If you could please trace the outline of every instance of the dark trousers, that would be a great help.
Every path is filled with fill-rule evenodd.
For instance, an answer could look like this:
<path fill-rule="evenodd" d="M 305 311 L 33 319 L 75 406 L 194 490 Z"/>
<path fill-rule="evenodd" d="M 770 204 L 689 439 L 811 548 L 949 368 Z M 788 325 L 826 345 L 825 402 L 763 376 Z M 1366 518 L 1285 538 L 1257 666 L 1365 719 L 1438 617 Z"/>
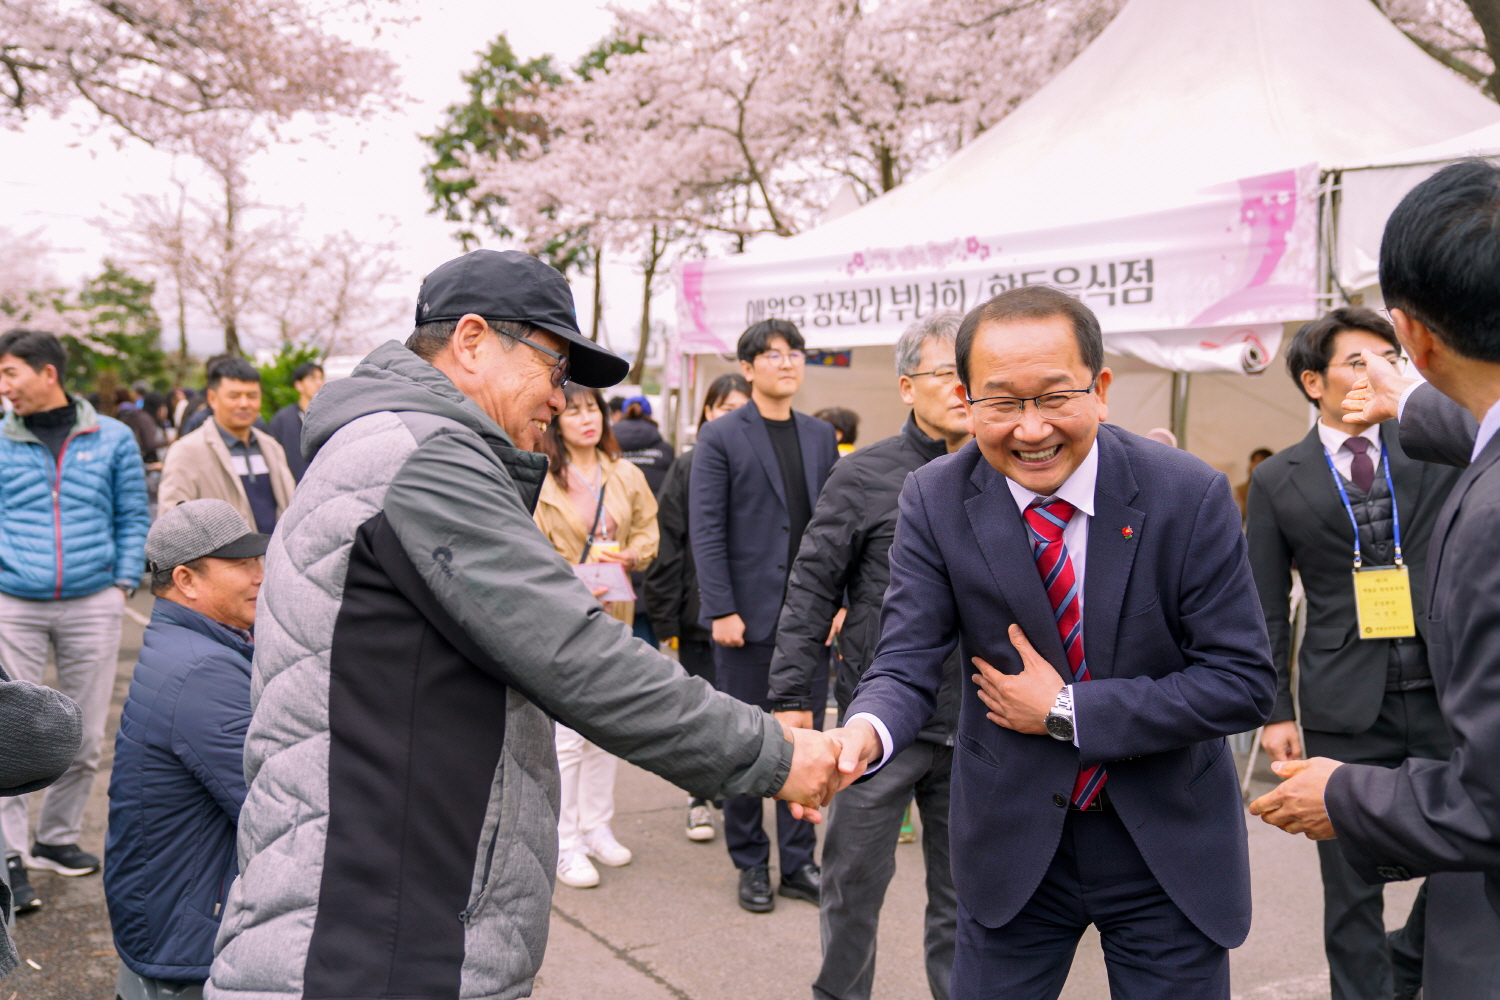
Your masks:
<path fill-rule="evenodd" d="M 1428 878 L 1426 886 L 1430 888 L 1427 921 L 1428 950 L 1423 972 L 1423 1000 L 1492 1000 L 1500 996 L 1500 915 L 1487 897 L 1482 873 L 1436 873 Z"/>
<path fill-rule="evenodd" d="M 713 650 L 714 644 L 707 640 L 692 639 L 680 637 L 678 647 L 678 655 L 679 663 L 690 676 L 702 678 L 711 684 L 715 684 L 716 671 Z"/>
<path fill-rule="evenodd" d="M 895 849 L 904 811 L 915 795 L 922 822 L 927 894 L 924 936 L 927 975 L 933 1000 L 948 1000 L 952 973 L 957 903 L 951 872 L 949 848 L 949 808 L 953 748 L 928 742 L 915 742 L 868 778 L 838 794 L 830 810 L 823 846 L 820 918 L 823 964 L 812 989 L 815 1000 L 869 1000 L 874 980 L 878 919 L 888 886 L 895 871 Z"/>
<path fill-rule="evenodd" d="M 1069 811 L 1056 855 L 1036 891 L 1017 916 L 1000 928 L 984 927 L 959 904 L 952 996 L 956 1000 L 1054 1000 L 1063 989 L 1081 933 L 1092 923 L 1099 930 L 1113 1000 L 1229 1000 L 1229 952 L 1206 937 L 1170 899 L 1148 867 L 1116 813 L 1108 806 L 1101 812 Z"/>
<path fill-rule="evenodd" d="M 1317 842 L 1324 892 L 1324 938 L 1330 973 L 1332 1000 L 1385 1000 L 1393 995 L 1394 986 L 1391 950 L 1385 933 L 1383 886 L 1366 884 L 1345 859 L 1336 841 Z M 1443 720 L 1433 688 L 1407 692 L 1387 692 L 1374 725 L 1362 733 L 1342 734 L 1304 731 L 1306 755 L 1326 757 L 1343 762 L 1395 768 L 1408 758 L 1446 759 L 1451 752 L 1451 739 Z M 1393 944 L 1406 956 L 1423 953 L 1423 925 L 1420 919 L 1409 920 Z M 1403 969 L 1411 968 L 1410 958 L 1403 962 Z"/>
<path fill-rule="evenodd" d="M 769 710 L 768 674 L 774 643 L 746 643 L 743 647 L 714 646 L 716 685 L 719 690 L 741 700 Z M 762 822 L 762 798 L 738 796 L 725 801 L 723 809 L 725 839 L 731 859 L 738 869 L 770 864 L 770 844 Z M 785 875 L 815 862 L 816 832 L 813 823 L 793 818 L 788 803 L 777 800 L 776 808 L 780 871 Z M 814 704 L 822 706 L 827 696 L 827 674 L 826 669 L 814 687 Z M 823 711 L 813 711 L 814 726 L 822 729 Z"/>

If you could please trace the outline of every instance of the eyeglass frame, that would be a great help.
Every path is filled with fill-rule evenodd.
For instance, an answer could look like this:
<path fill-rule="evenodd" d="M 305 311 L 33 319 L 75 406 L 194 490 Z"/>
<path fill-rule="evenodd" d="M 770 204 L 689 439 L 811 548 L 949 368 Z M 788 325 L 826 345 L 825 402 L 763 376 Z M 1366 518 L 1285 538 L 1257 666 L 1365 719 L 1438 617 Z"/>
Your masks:
<path fill-rule="evenodd" d="M 1026 403 L 1031 402 L 1039 414 L 1046 414 L 1039 405 L 1039 400 L 1050 396 L 1061 395 L 1081 398 L 1086 395 L 1094 393 L 1097 387 L 1097 374 L 1087 388 L 1079 389 L 1058 389 L 1032 397 L 995 396 L 976 399 L 970 398 L 966 388 L 964 395 L 967 403 L 972 409 L 976 404 L 1000 400 L 1007 400 L 1019 403 L 1020 407 L 1017 416 L 1018 420 L 1024 416 Z"/>
<path fill-rule="evenodd" d="M 1330 362 L 1327 367 L 1349 367 L 1353 373 L 1367 367 L 1365 360 L 1361 357 L 1352 361 L 1342 362 Z M 1396 351 L 1394 357 L 1384 354 L 1378 356 L 1395 366 L 1403 363 L 1407 360 L 1403 353 Z"/>
<path fill-rule="evenodd" d="M 779 350 L 766 350 L 756 355 L 752 362 L 764 358 L 775 367 L 780 367 L 783 360 L 790 361 L 793 366 L 799 363 L 806 363 L 808 353 L 804 350 L 790 349 L 784 356 Z M 773 355 L 777 356 L 778 360 L 772 360 Z"/>
<path fill-rule="evenodd" d="M 526 337 L 505 331 L 495 326 L 494 323 L 509 322 L 517 322 L 509 320 L 486 320 L 487 325 L 498 335 L 510 338 L 524 344 L 553 359 L 555 363 L 548 372 L 554 389 L 566 386 L 570 380 L 569 357 L 553 350 Z"/>
<path fill-rule="evenodd" d="M 951 383 L 957 380 L 959 371 L 955 368 L 950 370 L 944 370 L 940 369 L 924 372 L 914 372 L 904 373 L 904 377 L 913 378 L 927 376 L 939 378 L 943 383 Z M 942 378 L 945 374 L 948 378 Z"/>

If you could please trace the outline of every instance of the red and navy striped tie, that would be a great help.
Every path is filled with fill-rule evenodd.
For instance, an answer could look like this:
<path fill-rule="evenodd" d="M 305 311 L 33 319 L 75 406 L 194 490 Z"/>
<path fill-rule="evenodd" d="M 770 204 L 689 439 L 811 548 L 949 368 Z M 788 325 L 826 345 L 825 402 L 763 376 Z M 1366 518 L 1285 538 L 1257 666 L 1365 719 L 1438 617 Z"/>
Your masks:
<path fill-rule="evenodd" d="M 1080 594 L 1081 586 L 1063 540 L 1064 530 L 1077 509 L 1065 500 L 1055 499 L 1046 503 L 1036 503 L 1026 509 L 1024 516 L 1030 530 L 1033 554 L 1053 610 L 1057 627 L 1067 658 L 1073 682 L 1080 683 L 1090 679 L 1084 651 Z M 1085 809 L 1092 803 L 1105 783 L 1107 775 L 1102 764 L 1079 769 L 1071 799 L 1074 808 Z"/>

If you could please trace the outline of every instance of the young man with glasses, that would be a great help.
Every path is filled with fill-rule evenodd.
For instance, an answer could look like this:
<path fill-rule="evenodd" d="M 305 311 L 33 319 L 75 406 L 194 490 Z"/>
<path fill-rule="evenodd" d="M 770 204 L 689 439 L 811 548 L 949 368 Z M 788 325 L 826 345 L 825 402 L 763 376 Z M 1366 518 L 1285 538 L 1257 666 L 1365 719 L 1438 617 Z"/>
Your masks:
<path fill-rule="evenodd" d="M 839 455 L 831 425 L 792 409 L 792 399 L 801 386 L 805 369 L 804 339 L 795 326 L 784 320 L 765 320 L 748 328 L 737 343 L 740 368 L 751 388 L 751 403 L 702 427 L 695 449 L 689 489 L 690 542 L 697 570 L 703 623 L 712 629 L 717 687 L 735 698 L 769 710 L 768 674 L 788 574 L 822 486 Z M 770 844 L 762 825 L 762 798 L 742 794 L 724 802 L 725 839 L 731 858 L 740 871 L 739 902 L 749 912 L 768 912 L 775 907 L 769 876 Z M 782 896 L 819 902 L 821 873 L 814 860 L 815 831 L 783 802 L 776 804 Z M 811 695 L 815 727 L 820 729 L 827 688 L 827 657 Z"/>
<path fill-rule="evenodd" d="M 957 647 L 966 659 L 959 702 L 950 829 L 958 912 L 951 996 L 956 1000 L 1054 998 L 1061 991 L 1083 930 L 1097 926 L 1116 1000 L 1229 1000 L 1229 950 L 1244 941 L 1251 923 L 1248 845 L 1235 765 L 1223 737 L 1259 726 L 1274 701 L 1275 676 L 1228 479 L 1192 456 L 1106 424 L 1110 382 L 1098 320 L 1084 304 L 1056 289 L 1034 286 L 1003 293 L 967 314 L 956 338 L 957 392 L 970 398 L 976 442 L 911 473 L 903 488 L 877 650 L 837 735 L 846 778 L 895 764 L 929 721 L 945 679 L 944 663 Z"/>
<path fill-rule="evenodd" d="M 1425 644 L 1426 618 L 1413 613 L 1407 634 L 1390 637 L 1365 635 L 1358 618 L 1354 569 L 1404 564 L 1409 588 L 1408 611 L 1423 607 L 1430 538 L 1437 515 L 1461 470 L 1410 458 L 1401 446 L 1396 421 L 1376 424 L 1347 423 L 1341 401 L 1365 372 L 1364 350 L 1396 362 L 1401 351 L 1392 324 L 1370 309 L 1345 306 L 1303 326 L 1285 349 L 1289 375 L 1319 412 L 1318 421 L 1301 442 L 1260 463 L 1251 480 L 1247 506 L 1247 529 L 1251 560 L 1279 676 L 1277 702 L 1260 740 L 1274 762 L 1318 757 L 1394 768 L 1409 758 L 1448 759 L 1452 746 L 1436 697 Z M 1420 987 L 1425 894 L 1420 896 L 1404 929 L 1386 937 L 1382 886 L 1365 884 L 1332 840 L 1318 843 L 1324 894 L 1324 934 L 1334 1000 L 1415 996 Z M 1298 700 L 1292 697 L 1290 598 L 1293 565 L 1298 569 L 1307 602 L 1307 625 L 1298 656 Z"/>

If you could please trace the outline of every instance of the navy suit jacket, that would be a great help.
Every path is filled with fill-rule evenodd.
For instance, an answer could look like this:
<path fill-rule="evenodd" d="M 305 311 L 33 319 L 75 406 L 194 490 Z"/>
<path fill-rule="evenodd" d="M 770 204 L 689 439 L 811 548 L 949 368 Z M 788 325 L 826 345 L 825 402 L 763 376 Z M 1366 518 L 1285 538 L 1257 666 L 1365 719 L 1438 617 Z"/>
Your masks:
<path fill-rule="evenodd" d="M 790 522 L 782 473 L 766 424 L 753 402 L 704 425 L 699 432 L 690 475 L 689 498 L 689 534 L 700 587 L 702 623 L 710 628 L 712 619 L 738 613 L 746 624 L 746 642 L 768 642 L 774 633 L 786 586 Z M 810 510 L 815 506 L 822 486 L 839 454 L 832 425 L 801 413 L 794 413 L 803 461 Z"/>
<path fill-rule="evenodd" d="M 1098 433 L 1099 468 L 1084 582 L 1084 645 L 1092 679 L 1073 688 L 1080 746 L 1005 729 L 987 719 L 969 669 L 964 671 L 953 778 L 951 841 L 956 890 L 968 913 L 986 927 L 1000 927 L 1016 915 L 1037 889 L 1056 852 L 1079 765 L 1108 764 L 1108 796 L 1159 883 L 1196 926 L 1222 947 L 1236 947 L 1249 932 L 1251 900 L 1245 818 L 1233 759 L 1223 737 L 1257 728 L 1275 701 L 1276 678 L 1238 514 L 1227 479 L 1194 457 L 1105 424 Z M 1013 622 L 1066 679 L 1066 659 L 1019 511 L 1005 480 L 972 444 L 911 474 L 904 487 L 876 658 L 861 683 L 848 713 L 870 712 L 889 728 L 896 753 L 911 743 L 933 710 L 947 654 L 960 643 L 965 664 L 978 655 L 1005 673 L 1020 673 L 1021 662 L 1006 633 Z"/>

